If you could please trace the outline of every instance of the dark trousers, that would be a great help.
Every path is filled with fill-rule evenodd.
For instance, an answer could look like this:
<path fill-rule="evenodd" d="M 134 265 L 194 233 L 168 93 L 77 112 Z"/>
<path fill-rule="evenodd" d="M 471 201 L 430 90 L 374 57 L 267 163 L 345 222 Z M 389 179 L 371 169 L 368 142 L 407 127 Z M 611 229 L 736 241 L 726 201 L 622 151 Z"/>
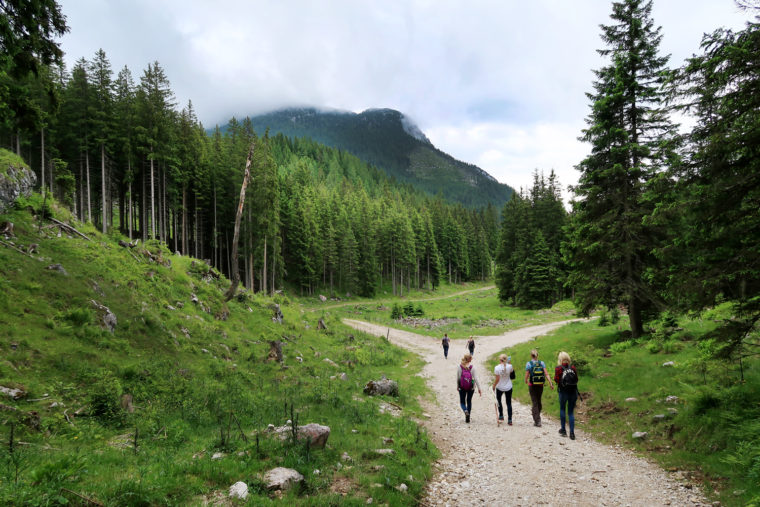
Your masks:
<path fill-rule="evenodd" d="M 503 420 L 502 395 L 504 395 L 506 405 L 507 405 L 508 418 L 508 422 L 512 422 L 512 405 L 511 403 L 513 390 L 503 391 L 496 389 L 497 398 L 498 406 L 499 419 Z"/>
<path fill-rule="evenodd" d="M 469 345 L 468 348 L 470 355 L 472 355 L 474 354 L 475 346 L 473 345 Z"/>
<path fill-rule="evenodd" d="M 447 358 L 449 347 L 448 345 L 443 345 L 443 349 L 445 358 Z"/>
<path fill-rule="evenodd" d="M 541 420 L 542 400 L 541 400 L 544 387 L 543 385 L 529 385 L 529 391 L 532 403 L 532 414 L 535 424 L 539 424 Z"/>
<path fill-rule="evenodd" d="M 561 429 L 565 430 L 566 414 L 567 412 L 567 419 L 569 423 L 569 429 L 570 433 L 574 433 L 574 410 L 577 399 L 577 390 L 573 390 L 572 392 L 567 392 L 559 391 L 560 417 Z"/>
<path fill-rule="evenodd" d="M 459 389 L 460 405 L 463 411 L 471 412 L 472 406 L 472 400 L 474 393 L 474 388 L 467 391 Z"/>

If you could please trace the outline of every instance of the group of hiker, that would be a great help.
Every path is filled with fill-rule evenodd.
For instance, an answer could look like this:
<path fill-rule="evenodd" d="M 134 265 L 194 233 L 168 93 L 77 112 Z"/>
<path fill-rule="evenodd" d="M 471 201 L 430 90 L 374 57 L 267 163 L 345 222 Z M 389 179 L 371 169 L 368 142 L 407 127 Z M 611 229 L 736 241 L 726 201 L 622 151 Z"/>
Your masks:
<path fill-rule="evenodd" d="M 552 390 L 557 386 L 560 409 L 560 426 L 559 434 L 564 437 L 568 436 L 568 429 L 570 439 L 575 439 L 575 426 L 574 409 L 579 395 L 578 388 L 578 373 L 568 353 L 563 351 L 559 353 L 553 379 L 549 374 L 545 362 L 538 359 L 538 351 L 534 349 L 530 354 L 530 358 L 525 367 L 524 381 L 527 385 L 531 399 L 534 426 L 541 427 L 542 398 L 544 387 L 547 383 Z M 466 423 L 470 423 L 472 400 L 475 390 L 482 396 L 479 379 L 472 363 L 475 345 L 473 337 L 470 336 L 466 345 L 469 353 L 464 354 L 457 369 L 457 386 L 461 408 L 464 413 Z M 494 393 L 498 410 L 498 425 L 504 421 L 502 397 L 507 408 L 507 424 L 511 426 L 513 417 L 512 402 L 513 382 L 516 378 L 516 373 L 511 361 L 511 357 L 501 353 L 498 364 L 494 368 L 494 381 L 491 388 Z M 447 358 L 450 344 L 449 336 L 445 334 L 442 340 L 445 358 Z"/>

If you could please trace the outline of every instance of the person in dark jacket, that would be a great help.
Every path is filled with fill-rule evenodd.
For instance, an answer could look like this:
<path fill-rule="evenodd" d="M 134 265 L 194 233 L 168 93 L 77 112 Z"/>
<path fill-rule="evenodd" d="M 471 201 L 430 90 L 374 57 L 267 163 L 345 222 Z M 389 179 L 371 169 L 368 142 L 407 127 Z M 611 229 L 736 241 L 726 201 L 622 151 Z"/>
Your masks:
<path fill-rule="evenodd" d="M 447 359 L 449 347 L 450 345 L 450 340 L 446 332 L 442 340 L 442 345 L 444 353 L 444 357 Z"/>
<path fill-rule="evenodd" d="M 555 368 L 554 380 L 558 387 L 558 391 L 560 410 L 560 419 L 561 427 L 558 433 L 562 436 L 567 436 L 566 427 L 566 415 L 569 425 L 569 435 L 572 440 L 575 440 L 574 425 L 574 411 L 578 395 L 577 383 L 578 379 L 577 371 L 574 365 L 571 364 L 571 358 L 567 352 L 562 351 L 558 355 L 558 364 Z M 566 373 L 566 369 L 571 371 Z"/>

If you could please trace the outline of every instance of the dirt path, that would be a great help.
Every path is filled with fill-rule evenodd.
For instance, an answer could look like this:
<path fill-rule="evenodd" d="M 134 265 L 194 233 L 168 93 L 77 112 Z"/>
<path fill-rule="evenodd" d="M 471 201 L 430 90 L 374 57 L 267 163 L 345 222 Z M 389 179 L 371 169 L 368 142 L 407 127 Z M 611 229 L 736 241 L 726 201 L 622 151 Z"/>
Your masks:
<path fill-rule="evenodd" d="M 534 427 L 529 406 L 513 402 L 513 426 L 497 425 L 490 385 L 495 364 L 483 365 L 485 358 L 502 349 L 547 333 L 566 323 L 558 322 L 511 331 L 501 336 L 476 337 L 475 364 L 483 392 L 482 396 L 474 395 L 472 422 L 466 425 L 459 403 L 456 387 L 456 367 L 465 351 L 465 340 L 452 340 L 448 360 L 444 359 L 439 340 L 390 328 L 389 340 L 418 354 L 428 362 L 422 373 L 438 399 L 424 404 L 431 417 L 425 424 L 444 456 L 435 464 L 435 474 L 428 484 L 421 505 L 506 505 L 510 506 L 553 505 L 653 506 L 658 505 L 711 505 L 702 496 L 669 477 L 667 472 L 626 450 L 601 444 L 585 435 L 582 428 L 576 428 L 576 441 L 557 435 L 559 427 L 558 416 L 551 418 L 544 416 L 542 428 Z M 366 333 L 386 337 L 389 327 L 345 318 L 344 323 Z M 556 392 L 547 389 L 543 397 L 544 406 L 558 413 Z M 516 382 L 522 382 L 524 365 L 528 358 L 514 358 L 513 363 L 518 373 Z M 542 358 L 553 371 L 552 358 Z"/>
<path fill-rule="evenodd" d="M 418 302 L 440 300 L 459 296 L 471 293 L 493 289 L 496 287 L 492 285 L 490 286 L 466 290 L 442 296 L 416 299 L 405 299 L 404 302 Z M 308 311 L 319 311 L 354 305 L 363 304 L 362 302 L 356 301 L 348 301 L 350 302 L 339 303 L 309 308 Z M 388 302 L 393 300 L 376 299 L 378 300 L 373 300 L 374 303 L 380 304 Z"/>

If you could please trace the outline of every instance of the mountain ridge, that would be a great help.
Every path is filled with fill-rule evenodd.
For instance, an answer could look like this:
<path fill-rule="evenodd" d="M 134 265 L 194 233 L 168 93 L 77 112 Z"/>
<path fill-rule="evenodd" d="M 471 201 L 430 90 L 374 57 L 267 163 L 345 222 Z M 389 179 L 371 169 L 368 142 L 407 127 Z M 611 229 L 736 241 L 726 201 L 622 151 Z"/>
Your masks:
<path fill-rule="evenodd" d="M 411 118 L 396 110 L 388 108 L 372 108 L 358 113 L 334 109 L 324 109 L 308 106 L 295 107 L 285 107 L 250 117 L 257 135 L 262 135 L 268 128 L 271 134 L 280 133 L 290 138 L 307 137 L 318 142 L 350 153 L 386 172 L 390 177 L 413 185 L 432 195 L 440 194 L 448 200 L 459 202 L 468 207 L 482 207 L 491 204 L 500 209 L 514 191 L 512 187 L 498 182 L 494 177 L 475 165 L 461 161 L 437 148 Z"/>

